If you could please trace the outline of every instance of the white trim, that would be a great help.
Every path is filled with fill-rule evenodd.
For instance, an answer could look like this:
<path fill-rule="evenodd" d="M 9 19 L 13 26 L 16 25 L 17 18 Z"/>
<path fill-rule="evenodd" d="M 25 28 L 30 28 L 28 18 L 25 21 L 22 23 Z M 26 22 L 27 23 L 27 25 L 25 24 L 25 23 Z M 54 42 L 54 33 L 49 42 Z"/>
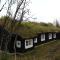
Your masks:
<path fill-rule="evenodd" d="M 16 46 L 17 48 L 21 48 L 21 41 L 16 41 Z"/>
<path fill-rule="evenodd" d="M 54 33 L 53 36 L 53 38 L 56 38 L 56 33 Z"/>
<path fill-rule="evenodd" d="M 45 34 L 41 34 L 41 41 L 45 41 Z"/>
<path fill-rule="evenodd" d="M 28 39 L 30 40 L 25 40 L 25 49 L 27 49 L 33 47 L 33 39 Z"/>
<path fill-rule="evenodd" d="M 37 38 L 34 38 L 34 43 L 37 43 Z"/>
<path fill-rule="evenodd" d="M 49 33 L 49 39 L 52 39 L 52 33 Z"/>

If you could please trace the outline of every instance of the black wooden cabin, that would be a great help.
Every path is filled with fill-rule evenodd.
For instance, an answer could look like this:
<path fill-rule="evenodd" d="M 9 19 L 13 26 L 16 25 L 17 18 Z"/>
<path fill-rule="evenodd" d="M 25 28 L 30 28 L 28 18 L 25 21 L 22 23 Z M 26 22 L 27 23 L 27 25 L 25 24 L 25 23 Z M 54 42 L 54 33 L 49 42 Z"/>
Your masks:
<path fill-rule="evenodd" d="M 60 39 L 60 32 L 42 32 L 37 34 L 37 36 L 30 38 L 24 38 L 17 34 L 18 33 L 13 33 L 9 32 L 2 27 L 0 27 L 0 49 L 5 51 L 12 52 L 12 53 L 15 52 L 19 53 L 20 52 L 25 52 L 25 51 L 33 49 L 34 47 L 43 43 L 45 43 L 53 40 Z"/>
<path fill-rule="evenodd" d="M 8 46 L 9 52 L 23 52 L 31 49 L 34 48 L 34 44 L 33 46 L 34 42 L 33 44 L 33 38 L 22 38 L 20 35 L 16 34 L 11 34 L 11 38 L 10 36 L 11 39 L 9 43 L 8 42 Z"/>

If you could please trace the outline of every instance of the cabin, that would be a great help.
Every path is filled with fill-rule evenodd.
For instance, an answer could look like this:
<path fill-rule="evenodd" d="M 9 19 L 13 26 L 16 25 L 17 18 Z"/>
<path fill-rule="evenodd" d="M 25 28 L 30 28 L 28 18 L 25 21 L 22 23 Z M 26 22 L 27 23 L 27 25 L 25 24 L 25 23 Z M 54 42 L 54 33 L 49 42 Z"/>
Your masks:
<path fill-rule="evenodd" d="M 19 53 L 20 52 L 24 52 L 30 50 L 32 50 L 34 47 L 43 43 L 45 43 L 53 40 L 60 39 L 60 32 L 41 32 L 36 35 L 36 36 L 29 38 L 30 37 L 26 38 L 25 38 L 18 34 L 14 32 L 15 33 L 9 32 L 3 28 L 1 26 L 0 28 L 0 49 L 6 51 L 7 49 L 7 51 L 12 53 L 15 52 Z"/>
<path fill-rule="evenodd" d="M 7 51 L 12 53 L 15 52 L 19 53 L 20 52 L 24 52 L 30 50 L 31 50 L 36 46 L 46 42 L 50 41 L 54 39 L 54 40 L 58 38 L 59 40 L 60 34 L 59 32 L 44 32 L 40 33 L 36 36 L 32 38 L 24 38 L 19 35 L 16 33 L 9 33 L 4 29 L 0 31 L 2 31 L 0 35 L 1 36 L 3 37 L 0 37 L 1 38 L 0 42 L 1 50 L 7 50 Z M 2 42 L 2 43 L 1 44 L 1 42 Z M 7 47 L 6 48 L 6 46 L 7 46 Z"/>
<path fill-rule="evenodd" d="M 23 52 L 28 50 L 29 49 L 35 48 L 34 47 L 33 43 L 34 45 L 33 40 L 33 38 L 23 38 L 19 35 L 14 33 L 12 33 L 10 39 L 11 37 L 10 43 L 9 41 L 8 46 L 9 52 L 15 52 L 16 49 L 16 52 Z"/>
<path fill-rule="evenodd" d="M 17 52 L 18 53 L 18 52 L 25 52 L 25 51 L 33 49 L 35 46 L 42 44 L 42 43 L 45 43 L 53 40 L 60 39 L 60 32 L 59 31 L 60 31 L 60 28 L 57 28 L 53 26 L 53 27 L 51 27 L 52 25 L 50 26 L 50 24 L 47 25 L 46 24 L 42 24 L 41 27 L 42 29 L 40 30 L 40 28 L 39 25 L 41 24 L 39 23 L 36 27 L 36 28 L 33 29 L 31 27 L 34 27 L 36 23 L 33 23 L 30 27 L 28 24 L 27 25 L 25 24 L 25 26 L 20 24 L 20 22 L 16 20 L 16 22 L 14 22 L 16 24 L 13 26 L 14 28 L 12 28 L 11 24 L 15 20 L 10 19 L 9 17 L 5 17 L 5 19 L 4 18 L 0 20 L 0 48 L 1 50 L 5 50 L 6 51 L 7 50 L 8 52 L 12 52 L 13 53 L 13 52 Z M 36 31 L 34 30 L 35 29 L 37 28 L 37 26 L 39 27 L 39 30 L 37 30 Z M 51 27 L 50 29 L 49 27 Z M 55 31 L 57 31 L 56 33 Z M 33 32 L 33 31 L 35 31 Z M 35 35 L 35 34 L 37 34 Z M 29 22 L 30 23 L 30 22 Z M 43 26 L 42 25 L 43 25 Z M 45 26 L 46 26 L 46 27 Z M 44 27 L 45 27 L 45 28 Z M 33 31 L 32 31 L 33 30 Z M 39 30 L 40 30 L 40 31 Z M 24 32 L 24 33 L 23 33 Z M 24 35 L 24 36 L 23 36 Z M 26 37 L 27 36 L 27 37 Z"/>

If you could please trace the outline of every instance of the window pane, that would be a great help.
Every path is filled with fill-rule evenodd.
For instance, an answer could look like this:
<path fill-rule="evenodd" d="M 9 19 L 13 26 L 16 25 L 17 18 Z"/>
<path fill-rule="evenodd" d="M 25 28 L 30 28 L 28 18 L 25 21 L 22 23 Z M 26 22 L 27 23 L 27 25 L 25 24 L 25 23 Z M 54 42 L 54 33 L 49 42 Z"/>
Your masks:
<path fill-rule="evenodd" d="M 37 38 L 35 38 L 34 41 L 34 43 L 37 43 Z"/>
<path fill-rule="evenodd" d="M 16 47 L 21 48 L 21 41 L 16 41 Z"/>
<path fill-rule="evenodd" d="M 32 43 L 32 39 L 28 39 L 30 40 L 26 40 L 26 46 L 33 44 Z"/>
<path fill-rule="evenodd" d="M 49 39 L 52 39 L 52 35 L 53 34 L 49 33 Z"/>
<path fill-rule="evenodd" d="M 56 38 L 56 33 L 54 33 L 53 36 L 53 38 Z"/>
<path fill-rule="evenodd" d="M 33 47 L 33 39 L 28 39 L 30 40 L 25 40 L 25 49 L 27 49 Z"/>
<path fill-rule="evenodd" d="M 30 45 L 29 44 L 29 40 L 26 41 L 26 46 Z"/>
<path fill-rule="evenodd" d="M 45 39 L 45 34 L 41 34 L 41 41 L 44 41 Z"/>

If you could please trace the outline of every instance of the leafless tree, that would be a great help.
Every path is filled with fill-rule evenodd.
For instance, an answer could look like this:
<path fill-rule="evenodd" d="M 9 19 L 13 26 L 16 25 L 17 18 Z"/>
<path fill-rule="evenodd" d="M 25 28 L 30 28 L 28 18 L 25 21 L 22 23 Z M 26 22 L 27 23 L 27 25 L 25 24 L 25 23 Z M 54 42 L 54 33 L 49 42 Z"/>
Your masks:
<path fill-rule="evenodd" d="M 9 15 L 7 16 L 12 17 L 12 12 L 14 12 L 13 19 L 15 22 L 16 18 L 21 22 L 22 22 L 25 17 L 25 14 L 29 14 L 29 10 L 30 9 L 26 8 L 29 4 L 29 1 L 31 0 L 6 0 L 6 2 L 5 2 L 0 10 L 0 12 L 1 12 L 5 5 L 5 4 L 9 5 L 5 8 L 7 8 L 6 11 L 7 9 L 7 14 L 5 15 Z M 15 11 L 12 11 L 11 8 L 14 4 L 16 4 L 16 8 Z M 26 15 L 26 17 L 27 17 L 27 16 Z"/>
<path fill-rule="evenodd" d="M 6 16 L 7 15 L 10 17 L 12 17 L 12 13 L 11 8 L 14 3 L 15 5 L 15 1 L 17 0 L 8 0 L 8 5 L 7 12 Z"/>
<path fill-rule="evenodd" d="M 53 21 L 53 25 L 57 26 L 55 27 L 60 27 L 59 21 L 56 19 Z"/>
<path fill-rule="evenodd" d="M 16 17 L 21 23 L 25 17 L 25 14 L 29 15 L 27 14 L 29 14 L 29 10 L 30 9 L 26 8 L 29 4 L 29 0 L 28 1 L 26 0 L 19 0 L 21 1 L 17 2 L 17 6 L 14 16 L 14 21 Z M 26 17 L 27 17 L 27 16 L 26 15 Z"/>
<path fill-rule="evenodd" d="M 0 10 L 0 13 L 2 11 L 6 3 L 6 1 L 2 6 Z M 1 3 L 1 0 L 0 1 Z"/>
<path fill-rule="evenodd" d="M 14 17 L 14 21 L 15 19 L 15 18 L 22 4 L 24 0 L 20 0 L 17 4 L 16 13 L 15 11 Z"/>

